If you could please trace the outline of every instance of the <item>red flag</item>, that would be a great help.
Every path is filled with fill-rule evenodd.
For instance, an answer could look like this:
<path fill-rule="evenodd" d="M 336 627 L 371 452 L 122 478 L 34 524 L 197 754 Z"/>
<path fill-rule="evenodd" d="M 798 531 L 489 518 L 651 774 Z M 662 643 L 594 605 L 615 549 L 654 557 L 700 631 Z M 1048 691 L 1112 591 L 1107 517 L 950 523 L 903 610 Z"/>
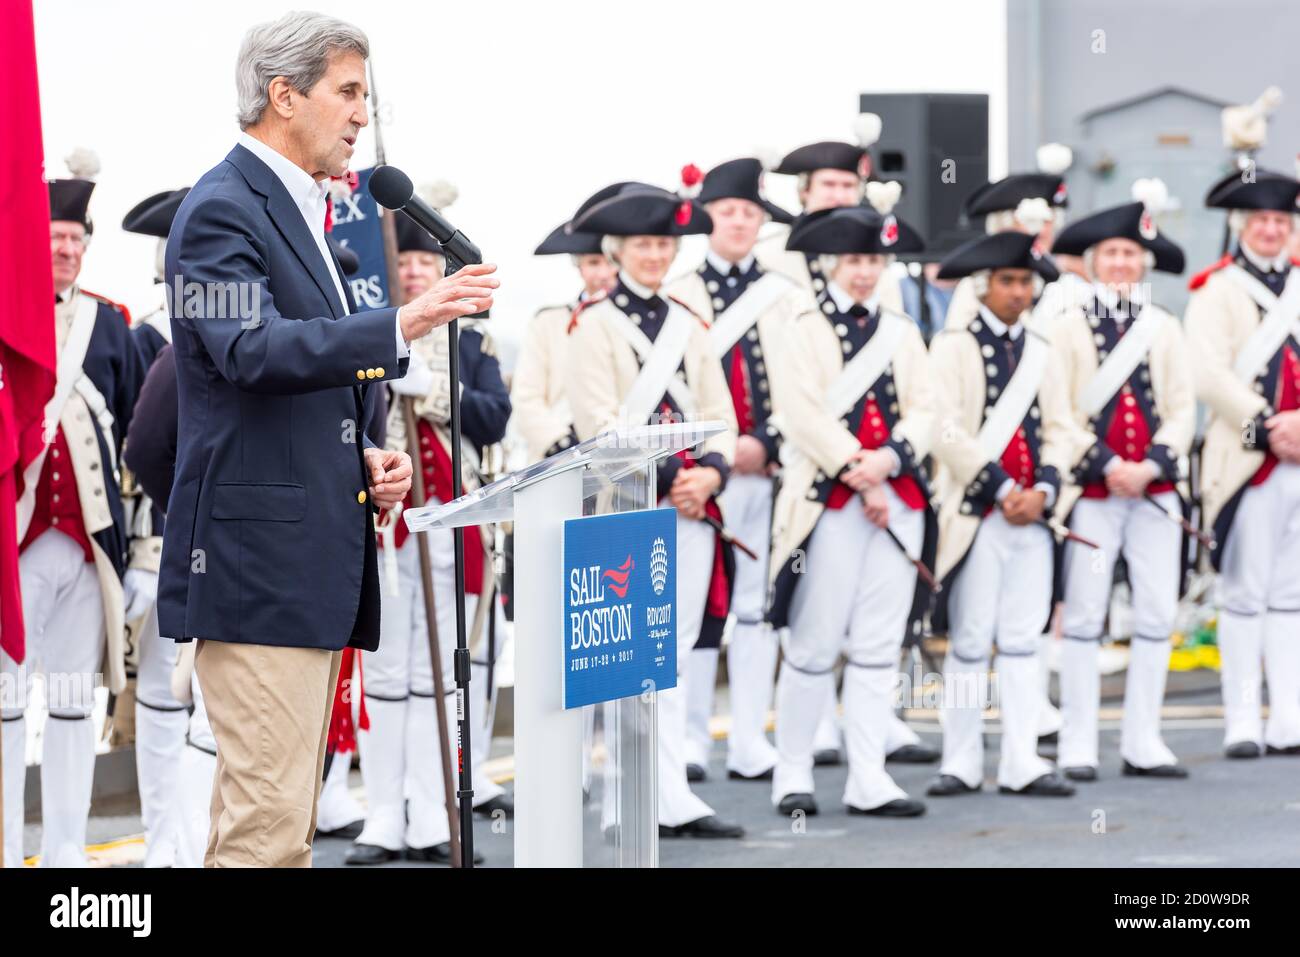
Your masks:
<path fill-rule="evenodd" d="M 8 25 L 0 34 L 0 61 L 11 65 L 4 71 L 11 91 L 6 148 L 0 152 L 0 315 L 0 647 L 19 663 L 25 658 L 25 646 L 17 551 L 16 501 L 22 490 L 22 471 L 41 451 L 44 408 L 55 388 L 56 355 L 49 231 L 48 191 L 43 176 L 43 151 L 33 17 L 31 0 L 0 0 L 0 21 Z"/>

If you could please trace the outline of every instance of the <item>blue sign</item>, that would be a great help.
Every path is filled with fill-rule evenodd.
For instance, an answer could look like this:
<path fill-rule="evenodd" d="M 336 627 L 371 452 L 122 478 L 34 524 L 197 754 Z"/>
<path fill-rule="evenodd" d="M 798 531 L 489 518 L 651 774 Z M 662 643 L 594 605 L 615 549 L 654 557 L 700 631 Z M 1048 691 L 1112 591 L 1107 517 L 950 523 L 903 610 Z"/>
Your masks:
<path fill-rule="evenodd" d="M 655 509 L 566 520 L 563 533 L 564 643 L 564 705 L 565 709 L 676 687 L 676 510 Z"/>
<path fill-rule="evenodd" d="M 348 279 L 361 310 L 383 308 L 389 305 L 388 278 L 380 222 L 380 209 L 367 188 L 373 169 L 358 170 L 359 183 L 351 195 L 332 204 L 332 237 L 359 257 L 360 263 L 359 271 Z M 385 215 L 393 215 L 384 210 Z"/>

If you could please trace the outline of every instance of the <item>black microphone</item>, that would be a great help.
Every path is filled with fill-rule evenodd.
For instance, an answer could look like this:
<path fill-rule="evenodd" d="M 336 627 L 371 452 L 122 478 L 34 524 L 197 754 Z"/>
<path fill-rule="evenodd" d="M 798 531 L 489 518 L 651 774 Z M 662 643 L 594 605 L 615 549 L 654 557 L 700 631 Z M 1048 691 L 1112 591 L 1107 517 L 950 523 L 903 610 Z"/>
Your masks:
<path fill-rule="evenodd" d="M 390 165 L 381 165 L 374 170 L 369 180 L 368 189 L 378 204 L 389 210 L 402 210 L 443 246 L 449 257 L 464 265 L 482 263 L 482 255 L 480 249 L 415 193 L 411 179 L 399 169 Z"/>

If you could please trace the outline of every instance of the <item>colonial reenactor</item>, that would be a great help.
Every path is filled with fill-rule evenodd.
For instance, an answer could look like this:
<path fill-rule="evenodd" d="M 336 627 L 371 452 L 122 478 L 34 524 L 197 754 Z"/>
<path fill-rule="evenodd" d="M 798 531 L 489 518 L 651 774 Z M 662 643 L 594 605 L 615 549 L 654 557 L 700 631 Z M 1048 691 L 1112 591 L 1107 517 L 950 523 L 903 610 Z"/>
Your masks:
<path fill-rule="evenodd" d="M 530 324 L 512 377 L 511 390 L 513 421 L 526 442 L 529 463 L 566 449 L 577 440 L 564 387 L 564 367 L 567 344 L 567 330 L 574 308 L 613 287 L 617 270 L 600 249 L 600 235 L 573 232 L 570 220 L 555 228 L 535 250 L 535 255 L 569 255 L 582 280 L 583 288 L 573 302 L 540 309 Z M 583 213 L 595 203 L 616 193 L 623 184 L 615 184 L 592 195 L 579 208 L 575 217 Z"/>
<path fill-rule="evenodd" d="M 861 113 L 855 124 L 855 142 L 823 141 L 798 147 L 783 157 L 771 172 L 797 176 L 801 212 L 806 215 L 827 208 L 858 205 L 863 202 L 865 184 L 871 176 L 872 160 L 868 149 L 880 138 L 881 118 L 874 113 Z M 755 253 L 764 268 L 785 273 L 816 295 L 825 287 L 825 281 L 817 256 L 790 251 L 785 245 L 790 229 L 774 229 L 755 247 Z M 881 279 L 882 303 L 892 309 L 901 310 L 901 298 L 895 277 L 888 274 Z"/>
<path fill-rule="evenodd" d="M 368 802 L 365 827 L 346 857 L 347 864 L 376 864 L 399 858 L 440 863 L 450 862 L 449 832 L 439 754 L 436 707 L 447 707 L 454 753 L 455 697 L 436 703 L 418 548 L 401 516 L 402 509 L 392 509 L 377 522 L 386 601 L 379 650 L 365 657 L 364 698 L 371 728 L 360 737 L 361 769 Z M 387 448 L 409 450 L 422 468 L 428 504 L 451 501 L 452 493 L 447 336 L 436 334 L 411 343 L 411 365 L 405 377 L 389 384 L 394 394 L 387 425 Z M 494 614 L 490 544 L 481 527 L 464 529 L 466 623 L 475 670 L 470 683 L 469 714 L 480 732 L 471 738 L 477 811 L 513 810 L 505 793 L 480 770 L 491 740 L 483 725 L 488 712 L 486 662 L 481 654 L 487 614 Z M 493 342 L 480 323 L 464 321 L 459 336 L 463 442 L 464 490 L 477 488 L 478 450 L 501 440 L 511 411 Z M 449 689 L 454 689 L 452 666 L 456 630 L 454 560 L 452 532 L 428 532 L 442 669 Z M 441 246 L 404 214 L 397 216 L 399 276 L 406 297 L 417 296 L 443 276 L 445 260 Z M 408 440 L 402 400 L 409 396 L 415 399 L 418 437 Z"/>
<path fill-rule="evenodd" d="M 932 343 L 932 371 L 937 393 L 937 430 L 932 451 L 940 469 L 936 480 L 940 502 L 937 574 L 943 586 L 935 616 L 936 628 L 948 625 L 949 645 L 944 664 L 943 757 L 939 775 L 926 792 L 935 797 L 980 791 L 984 777 L 981 726 L 994 639 L 1002 746 L 997 781 L 1004 793 L 1057 796 L 1073 794 L 1073 787 L 1036 754 L 1038 710 L 1042 698 L 1037 658 L 1041 633 L 1052 610 L 1053 539 L 1044 522 L 1058 496 L 1061 472 L 1073 463 L 1073 452 L 1082 442 L 1070 418 L 1069 400 L 1047 338 L 1026 326 L 1037 283 L 1056 280 L 1058 271 L 1036 247 L 1036 237 L 1015 231 L 974 239 L 946 257 L 938 275 L 947 278 L 973 277 L 982 308 L 965 329 L 946 329 Z"/>
<path fill-rule="evenodd" d="M 963 210 L 972 225 L 980 225 L 988 235 L 1012 230 L 1038 235 L 1040 250 L 1051 250 L 1054 237 L 1063 228 L 1068 201 L 1068 187 L 1064 175 L 1073 162 L 1073 152 L 1063 144 L 1049 143 L 1039 147 L 1036 154 L 1037 168 L 1034 172 L 1013 173 L 979 187 L 967 197 Z M 1074 257 L 1063 256 L 1054 260 L 1062 276 L 1059 280 L 1044 287 L 1042 307 L 1034 312 L 1039 316 L 1055 317 L 1068 307 L 1085 305 L 1092 297 L 1086 281 L 1069 267 L 1075 265 Z M 979 310 L 979 302 L 968 280 L 958 283 L 949 306 L 946 325 L 964 329 Z"/>
<path fill-rule="evenodd" d="M 827 283 L 817 298 L 817 308 L 798 317 L 785 341 L 790 356 L 780 381 L 781 423 L 787 438 L 786 473 L 774 517 L 774 625 L 789 628 L 777 689 L 777 762 L 771 797 L 781 815 L 818 813 L 813 793 L 813 743 L 826 695 L 834 696 L 833 668 L 842 650 L 845 655 L 843 702 L 849 775 L 843 799 L 849 813 L 897 817 L 922 815 L 925 805 L 908 797 L 885 770 L 888 734 L 893 714 L 893 688 L 918 576 L 911 556 L 921 556 L 929 502 L 923 461 L 930 452 L 934 413 L 927 349 L 913 319 L 880 305 L 876 286 L 896 252 L 918 252 L 924 247 L 915 231 L 892 215 L 856 205 L 804 216 L 791 233 L 789 248 L 818 255 Z"/>
<path fill-rule="evenodd" d="M 658 498 L 677 510 L 677 687 L 657 691 L 658 722 L 657 807 L 661 836 L 740 837 L 743 829 L 720 820 L 709 806 L 690 790 L 686 774 L 688 656 L 696 643 L 721 633 L 727 616 L 732 563 L 730 552 L 704 518 L 722 519 L 715 497 L 727 480 L 737 440 L 732 397 L 703 320 L 661 290 L 683 235 L 710 233 L 713 224 L 701 205 L 671 192 L 642 184 L 629 184 L 573 221 L 574 230 L 602 234 L 605 251 L 619 266 L 619 279 L 611 293 L 576 309 L 569 331 L 568 376 L 570 401 L 579 438 L 588 439 L 609 428 L 660 421 L 722 420 L 731 427 L 689 451 L 665 459 L 658 465 Z"/>
<path fill-rule="evenodd" d="M 142 569 L 123 582 L 129 564 L 135 565 L 119 485 L 119 461 L 123 439 L 143 376 L 142 362 L 131 340 L 126 309 L 76 284 L 93 226 L 87 211 L 98 163 L 81 150 L 68 160 L 74 178 L 49 182 L 56 338 L 58 361 L 56 393 L 47 408 L 44 451 L 26 469 L 19 490 L 17 529 L 21 583 L 28 642 L 22 663 L 0 652 L 4 683 L 12 694 L 0 706 L 4 751 L 19 758 L 4 762 L 5 863 L 8 867 L 21 865 L 26 734 L 24 711 L 28 675 L 44 673 L 49 720 L 45 724 L 41 764 L 42 826 L 41 859 L 44 866 L 82 866 L 95 758 L 94 693 L 97 676 L 106 672 L 111 693 L 124 689 L 124 621 L 138 598 L 157 591 L 146 581 L 157 574 Z"/>
<path fill-rule="evenodd" d="M 1293 573 L 1300 556 L 1300 537 L 1289 518 L 1300 503 L 1300 340 L 1295 329 L 1300 310 L 1300 272 L 1289 258 L 1288 243 L 1293 231 L 1300 180 L 1251 166 L 1223 178 L 1209 193 L 1206 206 L 1228 210 L 1234 249 L 1194 280 L 1185 319 L 1198 396 L 1209 408 L 1202 457 L 1202 504 L 1205 526 L 1213 529 L 1218 546 L 1211 559 L 1223 578 L 1218 633 L 1225 714 L 1225 747 L 1229 758 L 1254 758 L 1262 753 L 1300 755 L 1300 579 Z M 1269 690 L 1269 715 L 1266 726 L 1261 716 L 1261 659 Z"/>
<path fill-rule="evenodd" d="M 145 867 L 178 866 L 178 844 L 182 841 L 180 807 L 177 797 L 179 765 L 190 717 L 188 706 L 171 692 L 171 680 L 178 656 L 178 644 L 159 635 L 155 594 L 150 593 L 143 613 L 136 617 L 128 616 L 128 678 L 134 678 L 134 717 L 137 782 L 146 843 Z M 163 278 L 165 246 L 173 218 L 189 188 L 158 192 L 137 204 L 122 221 L 123 230 L 157 238 L 155 289 L 160 293 L 155 307 L 134 322 L 131 335 L 147 371 L 160 351 L 172 340 L 168 308 L 168 291 Z M 124 473 L 124 492 L 128 492 L 128 519 L 139 548 L 161 558 L 163 513 L 153 498 L 144 492 L 132 471 Z M 159 412 L 149 409 L 144 420 L 133 414 L 133 435 L 159 428 L 173 437 L 171 456 L 174 464 L 175 394 L 170 395 L 173 407 Z M 129 441 L 123 457 L 130 464 Z"/>
<path fill-rule="evenodd" d="M 1081 257 L 1094 281 L 1092 301 L 1085 307 L 1073 306 L 1050 322 L 1049 330 L 1069 394 L 1076 424 L 1086 430 L 1091 441 L 1072 471 L 1054 512 L 1077 534 L 1097 546 L 1095 550 L 1072 541 L 1065 544 L 1063 636 L 1060 682 L 1063 723 L 1059 737 L 1058 761 L 1068 779 L 1095 781 L 1098 767 L 1099 653 L 1109 609 L 1116 558 L 1124 554 L 1135 617 L 1125 688 L 1120 746 L 1123 774 L 1184 778 L 1187 773 L 1160 737 L 1160 717 L 1180 588 L 1183 538 L 1179 521 L 1185 506 L 1176 487 L 1195 432 L 1195 393 L 1181 322 L 1147 297 L 1143 280 L 1149 268 L 1179 274 L 1185 265 L 1182 251 L 1158 231 L 1154 218 L 1164 206 L 1165 188 L 1159 180 L 1141 180 L 1133 187 L 1137 201 L 1097 212 L 1066 227 L 1057 238 L 1052 251 Z"/>
<path fill-rule="evenodd" d="M 728 383 L 739 430 L 735 460 L 720 502 L 732 533 L 759 555 L 756 559 L 738 553 L 731 611 L 735 619 L 726 658 L 733 725 L 728 740 L 728 776 L 743 779 L 770 778 L 777 754 L 765 735 L 765 725 L 772 698 L 778 648 L 775 633 L 764 624 L 773 479 L 778 463 L 780 433 L 771 420 L 775 413 L 772 364 L 780 362 L 787 348 L 788 322 L 812 305 L 803 289 L 782 273 L 763 270 L 752 253 L 761 227 L 768 221 L 789 224 L 794 218 L 762 196 L 762 166 L 758 159 L 746 158 L 719 164 L 704 177 L 698 199 L 708 212 L 713 226 L 704 260 L 696 269 L 668 283 L 668 294 L 684 303 L 710 326 L 708 336 Z M 691 780 L 703 779 L 712 742 L 709 731 L 720 647 L 700 641 L 690 653 L 687 768 Z"/>

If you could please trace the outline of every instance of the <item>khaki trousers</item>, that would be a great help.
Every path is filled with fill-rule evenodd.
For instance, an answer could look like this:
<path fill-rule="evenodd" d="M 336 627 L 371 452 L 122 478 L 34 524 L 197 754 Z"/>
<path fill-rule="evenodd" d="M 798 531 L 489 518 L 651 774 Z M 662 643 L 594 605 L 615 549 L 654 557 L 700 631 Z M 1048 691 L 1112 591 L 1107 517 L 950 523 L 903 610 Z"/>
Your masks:
<path fill-rule="evenodd" d="M 310 867 L 332 701 L 342 652 L 199 640 L 194 663 L 218 750 L 204 867 Z"/>

